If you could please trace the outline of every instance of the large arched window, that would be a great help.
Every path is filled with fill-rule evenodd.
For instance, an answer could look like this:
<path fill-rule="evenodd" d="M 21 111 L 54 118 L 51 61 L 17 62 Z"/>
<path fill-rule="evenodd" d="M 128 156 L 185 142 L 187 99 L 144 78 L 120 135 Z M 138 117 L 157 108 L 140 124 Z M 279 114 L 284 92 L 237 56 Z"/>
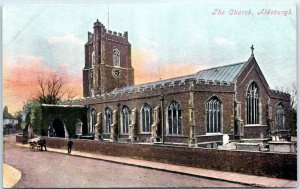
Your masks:
<path fill-rule="evenodd" d="M 182 134 L 182 126 L 181 119 L 182 121 L 181 112 L 181 108 L 179 103 L 175 101 L 173 101 L 169 104 L 168 109 L 168 134 L 173 135 L 178 135 Z"/>
<path fill-rule="evenodd" d="M 144 104 L 141 110 L 141 118 L 142 132 L 151 132 L 152 115 L 152 110 L 150 105 L 146 103 L 147 104 Z"/>
<path fill-rule="evenodd" d="M 130 121 L 130 110 L 127 106 L 123 106 L 122 110 L 121 111 L 121 131 L 123 134 L 127 134 L 129 129 Z"/>
<path fill-rule="evenodd" d="M 120 51 L 117 49 L 113 49 L 113 66 L 120 67 Z"/>
<path fill-rule="evenodd" d="M 280 104 L 278 104 L 276 108 L 276 129 L 279 130 L 283 130 L 284 128 L 284 123 L 285 119 L 284 110 L 283 106 Z"/>
<path fill-rule="evenodd" d="M 207 133 L 217 133 L 221 132 L 222 124 L 222 110 L 221 103 L 217 97 L 214 97 L 210 98 L 206 103 L 206 123 Z"/>
<path fill-rule="evenodd" d="M 247 92 L 247 124 L 259 124 L 259 91 L 257 86 L 255 82 L 252 82 L 249 86 Z"/>
<path fill-rule="evenodd" d="M 97 114 L 95 110 L 96 109 L 92 109 L 91 111 L 90 122 L 89 133 L 93 133 L 94 131 L 95 126 L 97 122 Z"/>
<path fill-rule="evenodd" d="M 112 111 L 111 109 L 107 107 L 105 110 L 105 114 L 104 118 L 105 118 L 103 130 L 103 133 L 110 133 L 110 127 L 112 123 Z"/>

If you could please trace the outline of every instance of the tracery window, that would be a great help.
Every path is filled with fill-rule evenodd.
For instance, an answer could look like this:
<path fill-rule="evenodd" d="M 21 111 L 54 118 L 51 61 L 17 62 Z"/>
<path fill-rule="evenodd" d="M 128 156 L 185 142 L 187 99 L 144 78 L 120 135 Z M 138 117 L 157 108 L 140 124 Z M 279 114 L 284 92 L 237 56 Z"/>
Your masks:
<path fill-rule="evenodd" d="M 247 93 L 247 124 L 259 124 L 259 91 L 257 86 L 255 82 L 252 82 L 248 88 Z"/>
<path fill-rule="evenodd" d="M 150 105 L 146 103 L 147 104 L 144 104 L 141 110 L 141 112 L 142 132 L 149 132 L 151 131 L 152 115 L 152 110 Z"/>
<path fill-rule="evenodd" d="M 173 135 L 181 135 L 182 133 L 182 124 L 181 119 L 182 121 L 181 112 L 181 108 L 179 103 L 175 101 L 173 101 L 169 104 L 168 109 L 168 134 Z"/>
<path fill-rule="evenodd" d="M 112 111 L 108 106 L 105 110 L 105 117 L 104 117 L 105 119 L 104 124 L 105 124 L 103 128 L 103 133 L 110 133 L 110 127 L 112 123 Z"/>
<path fill-rule="evenodd" d="M 130 119 L 130 110 L 127 106 L 123 106 L 122 110 L 121 111 L 121 131 L 123 134 L 127 134 L 129 129 Z"/>
<path fill-rule="evenodd" d="M 222 124 L 222 110 L 221 103 L 217 97 L 214 97 L 210 98 L 206 103 L 206 132 L 209 133 L 217 133 L 221 132 Z"/>
<path fill-rule="evenodd" d="M 120 51 L 117 49 L 113 49 L 113 66 L 120 67 Z"/>
<path fill-rule="evenodd" d="M 280 103 L 278 106 L 277 104 L 276 111 L 276 129 L 279 130 L 283 130 L 284 128 L 284 123 L 285 119 L 284 110 L 283 106 Z"/>

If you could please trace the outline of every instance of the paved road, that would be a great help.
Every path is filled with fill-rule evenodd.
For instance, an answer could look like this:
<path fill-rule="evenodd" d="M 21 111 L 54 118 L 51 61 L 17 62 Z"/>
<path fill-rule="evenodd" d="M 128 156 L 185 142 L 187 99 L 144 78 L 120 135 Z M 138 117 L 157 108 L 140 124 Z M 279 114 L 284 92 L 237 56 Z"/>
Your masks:
<path fill-rule="evenodd" d="M 4 162 L 18 169 L 22 172 L 22 179 L 14 186 L 19 188 L 24 187 L 28 188 L 57 187 L 70 187 L 74 188 L 83 187 L 242 187 L 243 185 L 220 181 L 205 179 L 196 177 L 161 171 L 142 168 L 97 160 L 72 156 L 70 155 L 60 154 L 49 152 L 42 152 L 38 151 L 32 152 L 29 149 L 15 146 L 15 136 L 4 137 Z"/>

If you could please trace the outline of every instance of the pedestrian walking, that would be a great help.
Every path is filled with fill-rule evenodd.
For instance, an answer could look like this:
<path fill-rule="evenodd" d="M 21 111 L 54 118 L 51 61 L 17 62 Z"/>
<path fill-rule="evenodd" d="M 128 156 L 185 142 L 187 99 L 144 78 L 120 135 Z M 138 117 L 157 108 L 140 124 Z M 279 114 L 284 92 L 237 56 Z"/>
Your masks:
<path fill-rule="evenodd" d="M 71 139 L 70 137 L 67 145 L 68 147 L 68 154 L 70 154 L 72 149 L 73 143 L 73 141 Z"/>
<path fill-rule="evenodd" d="M 47 151 L 46 146 L 46 141 L 44 137 L 42 137 L 44 136 L 40 137 L 37 143 L 38 143 L 39 146 L 40 144 L 40 151 L 43 151 L 43 146 L 46 152 Z"/>

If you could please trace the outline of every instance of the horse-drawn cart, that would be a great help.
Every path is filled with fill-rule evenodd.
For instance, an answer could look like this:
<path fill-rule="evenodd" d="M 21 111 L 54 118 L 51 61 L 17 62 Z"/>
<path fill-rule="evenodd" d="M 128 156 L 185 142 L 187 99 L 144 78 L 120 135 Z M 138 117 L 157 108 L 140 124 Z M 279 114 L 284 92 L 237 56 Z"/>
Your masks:
<path fill-rule="evenodd" d="M 30 139 L 28 142 L 30 145 L 30 150 L 33 151 L 36 149 L 37 150 L 41 150 L 41 145 L 40 140 L 42 139 L 38 138 L 32 138 L 34 139 Z"/>

